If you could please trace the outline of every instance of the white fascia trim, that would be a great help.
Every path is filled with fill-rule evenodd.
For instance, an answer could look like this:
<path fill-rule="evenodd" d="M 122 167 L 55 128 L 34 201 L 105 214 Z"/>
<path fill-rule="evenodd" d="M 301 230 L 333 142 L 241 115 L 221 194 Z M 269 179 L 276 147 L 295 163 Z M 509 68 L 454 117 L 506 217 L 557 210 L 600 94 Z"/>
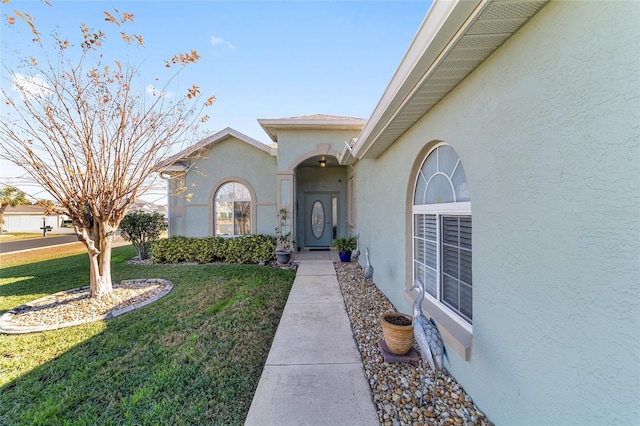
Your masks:
<path fill-rule="evenodd" d="M 360 126 L 366 123 L 367 120 L 363 119 L 257 119 L 258 123 L 262 126 L 284 126 L 307 127 L 316 125 L 325 126 L 338 126 L 336 127 L 345 126 Z"/>
<path fill-rule="evenodd" d="M 248 136 L 243 134 L 236 130 L 231 128 L 226 128 L 211 137 L 213 140 L 210 142 L 217 142 L 229 136 L 232 136 L 252 146 L 269 154 L 271 153 L 271 148 L 267 145 L 256 140 Z"/>
<path fill-rule="evenodd" d="M 174 173 L 181 173 L 185 172 L 189 169 L 186 165 L 178 164 L 173 164 L 160 170 L 159 173 L 162 178 L 162 174 L 165 173 L 171 174 Z"/>
<path fill-rule="evenodd" d="M 270 127 L 271 123 L 269 122 L 278 121 L 276 120 L 263 119 L 259 119 L 257 120 L 260 125 L 267 134 L 272 141 L 277 143 L 277 134 L 272 132 Z"/>
<path fill-rule="evenodd" d="M 357 158 L 353 157 L 351 153 L 351 147 L 350 147 L 348 142 L 346 141 L 345 140 L 344 145 L 345 145 L 337 158 L 340 165 L 350 165 L 354 164 L 357 160 Z"/>
<path fill-rule="evenodd" d="M 364 119 L 294 119 L 260 119 L 256 120 L 274 142 L 277 142 L 277 131 L 289 129 L 312 129 L 316 128 L 325 129 L 334 129 L 338 130 L 347 129 L 352 129 L 356 130 L 361 129 L 368 121 Z"/>
<path fill-rule="evenodd" d="M 439 49 L 435 52 L 431 52 L 432 58 L 426 58 L 432 63 L 428 68 L 432 68 L 449 46 L 458 33 L 461 27 L 457 23 L 464 24 L 473 13 L 477 10 L 477 6 L 487 0 L 434 0 L 434 1 L 404 57 L 368 121 L 358 138 L 358 142 L 353 149 L 353 155 L 361 159 L 370 146 L 384 129 L 410 94 L 414 91 L 417 85 L 424 79 L 425 75 L 412 75 L 420 61 L 425 59 L 425 54 L 432 46 L 436 40 L 444 38 L 447 42 L 443 46 L 443 50 Z M 399 104 L 392 108 L 392 103 Z"/>

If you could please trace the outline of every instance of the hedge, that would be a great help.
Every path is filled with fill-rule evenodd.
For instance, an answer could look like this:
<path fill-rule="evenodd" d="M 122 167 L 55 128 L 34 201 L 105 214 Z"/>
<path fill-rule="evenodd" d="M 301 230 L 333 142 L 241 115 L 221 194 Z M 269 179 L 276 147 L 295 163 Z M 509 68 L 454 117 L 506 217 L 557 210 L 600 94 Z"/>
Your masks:
<path fill-rule="evenodd" d="M 215 262 L 237 263 L 246 264 L 251 263 L 255 264 L 275 259 L 276 239 L 272 236 L 258 234 L 231 238 L 217 237 L 196 238 L 180 237 L 171 237 L 154 242 L 151 249 L 151 258 L 153 263 L 168 263 L 191 262 L 205 264 Z"/>

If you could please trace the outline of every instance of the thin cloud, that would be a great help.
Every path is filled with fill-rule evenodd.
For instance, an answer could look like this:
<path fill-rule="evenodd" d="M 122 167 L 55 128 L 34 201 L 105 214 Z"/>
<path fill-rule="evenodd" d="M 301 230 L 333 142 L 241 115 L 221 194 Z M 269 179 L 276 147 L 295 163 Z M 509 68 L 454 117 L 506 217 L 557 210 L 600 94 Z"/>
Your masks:
<path fill-rule="evenodd" d="M 235 50 L 235 48 L 233 44 L 219 37 L 215 36 L 211 36 L 210 41 L 210 42 L 213 46 L 220 45 L 225 45 L 231 50 Z"/>
<path fill-rule="evenodd" d="M 31 76 L 25 76 L 19 73 L 14 75 L 13 82 L 13 90 L 21 92 L 24 95 L 34 97 L 43 97 L 48 95 L 51 91 L 50 87 L 43 78 L 37 75 Z"/>
<path fill-rule="evenodd" d="M 156 97 L 171 98 L 175 95 L 171 92 L 163 92 L 157 89 L 151 84 L 150 84 L 145 87 L 145 91 L 148 95 Z"/>

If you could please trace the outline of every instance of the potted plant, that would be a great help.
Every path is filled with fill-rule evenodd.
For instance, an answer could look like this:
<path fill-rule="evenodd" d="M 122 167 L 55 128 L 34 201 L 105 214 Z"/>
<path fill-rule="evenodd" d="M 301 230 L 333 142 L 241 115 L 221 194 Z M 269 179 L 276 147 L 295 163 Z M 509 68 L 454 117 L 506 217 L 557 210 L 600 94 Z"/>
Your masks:
<path fill-rule="evenodd" d="M 384 339 L 385 342 L 389 351 L 397 355 L 403 355 L 409 352 L 413 345 L 414 337 L 412 322 L 412 317 L 409 315 L 397 312 L 385 312 L 380 318 L 380 322 L 382 326 Z"/>
<path fill-rule="evenodd" d="M 351 262 L 351 253 L 356 247 L 356 239 L 351 235 L 347 237 L 341 237 L 337 238 L 333 241 L 333 245 L 339 253 L 340 258 L 341 262 Z"/>
<path fill-rule="evenodd" d="M 276 258 L 278 263 L 284 265 L 288 264 L 292 253 L 291 246 L 295 242 L 291 240 L 291 233 L 288 222 L 288 211 L 285 206 L 279 209 L 277 214 L 278 218 L 278 227 L 276 228 L 277 238 Z"/>

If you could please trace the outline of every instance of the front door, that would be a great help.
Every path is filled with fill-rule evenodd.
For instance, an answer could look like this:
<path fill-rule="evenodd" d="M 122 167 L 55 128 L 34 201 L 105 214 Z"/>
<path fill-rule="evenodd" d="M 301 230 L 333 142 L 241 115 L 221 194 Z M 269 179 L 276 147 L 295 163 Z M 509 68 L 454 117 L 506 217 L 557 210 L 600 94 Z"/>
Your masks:
<path fill-rule="evenodd" d="M 330 247 L 332 242 L 332 218 L 331 195 L 327 193 L 305 193 L 305 200 L 304 218 L 305 228 L 305 247 Z"/>

